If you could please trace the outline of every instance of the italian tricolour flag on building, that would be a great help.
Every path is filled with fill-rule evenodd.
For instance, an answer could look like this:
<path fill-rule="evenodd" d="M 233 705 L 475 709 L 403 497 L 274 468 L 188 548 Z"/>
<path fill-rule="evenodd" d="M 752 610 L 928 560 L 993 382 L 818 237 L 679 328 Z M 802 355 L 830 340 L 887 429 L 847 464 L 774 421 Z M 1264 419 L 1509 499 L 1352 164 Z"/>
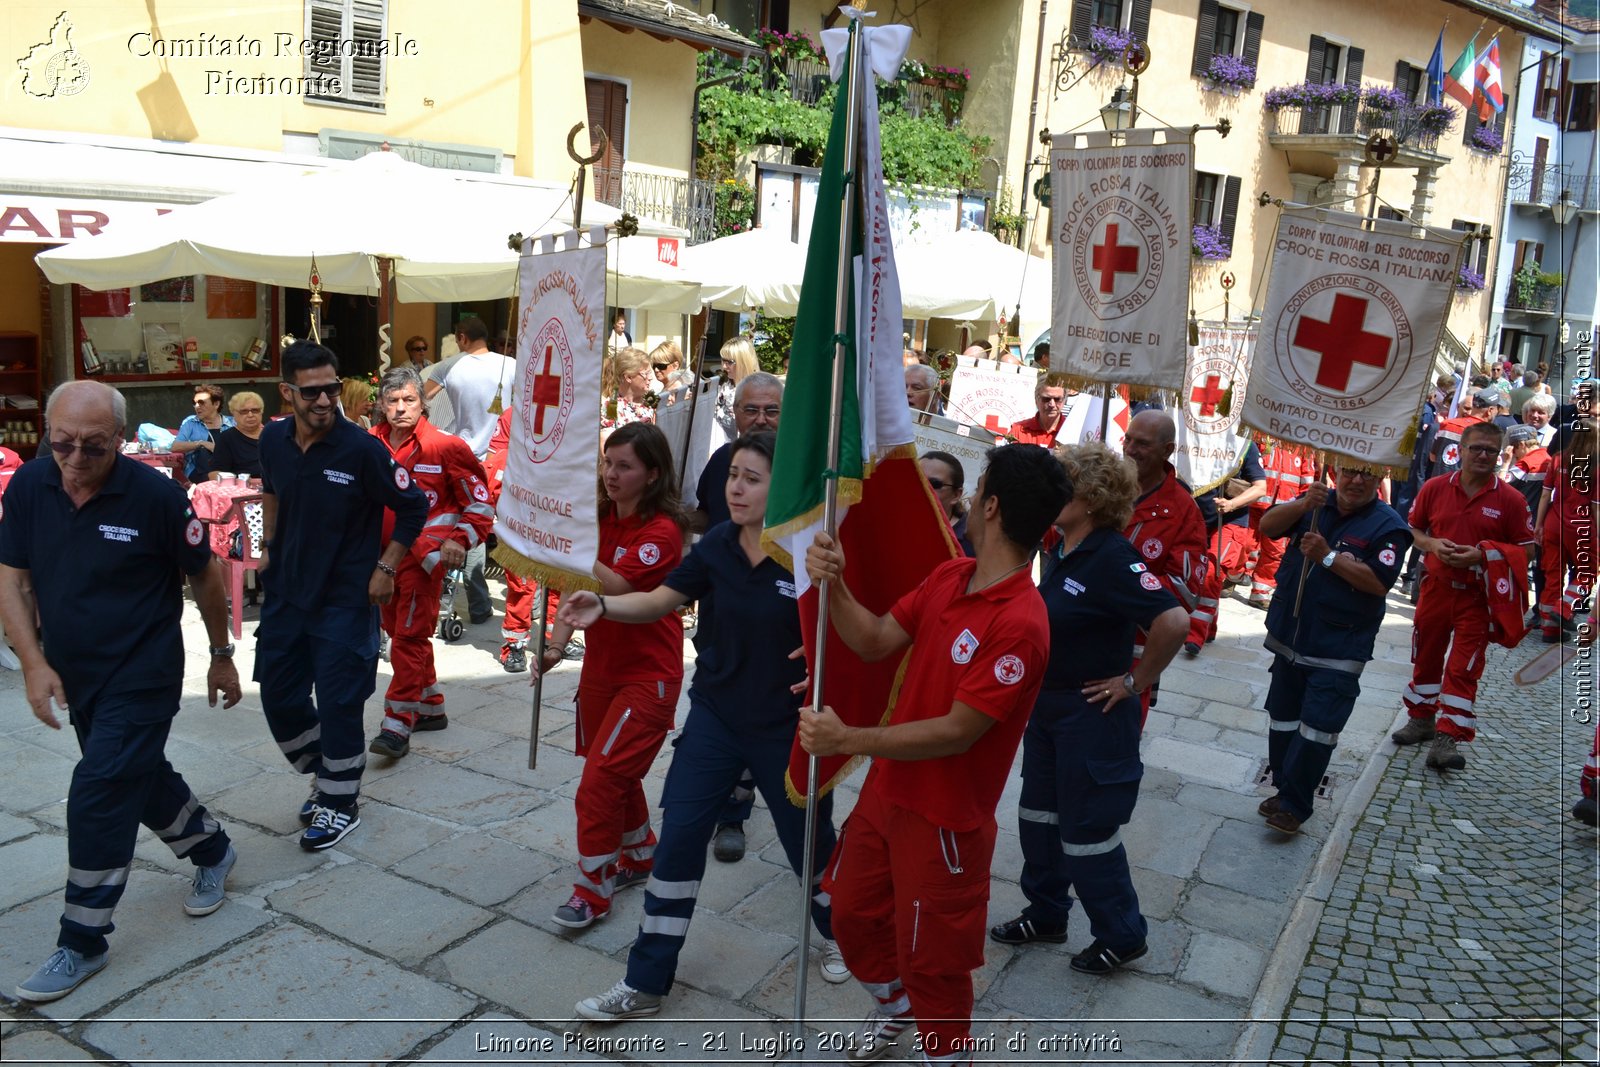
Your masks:
<path fill-rule="evenodd" d="M 858 195 L 846 288 L 849 323 L 843 348 L 845 387 L 838 415 L 842 429 L 838 466 L 838 535 L 846 557 L 845 582 L 862 605 L 879 615 L 958 550 L 943 515 L 916 463 L 913 429 L 904 391 L 901 303 L 884 190 L 873 71 L 897 72 L 911 35 L 906 26 L 824 31 L 823 44 L 839 87 L 821 175 L 793 342 L 763 539 L 769 553 L 794 572 L 809 661 L 815 664 L 814 636 L 819 598 L 804 571 L 804 553 L 823 524 L 827 480 L 837 295 L 839 291 L 841 219 L 847 196 Z M 821 702 L 855 725 L 881 723 L 892 709 L 904 658 L 865 665 L 830 629 Z M 845 181 L 846 134 L 849 121 L 845 57 L 858 58 L 850 38 L 859 31 L 861 59 L 869 65 L 862 95 L 857 173 L 862 176 L 859 192 Z M 788 779 L 791 800 L 805 803 L 808 757 L 795 742 Z M 837 756 L 818 761 L 819 796 L 848 773 L 852 761 Z"/>

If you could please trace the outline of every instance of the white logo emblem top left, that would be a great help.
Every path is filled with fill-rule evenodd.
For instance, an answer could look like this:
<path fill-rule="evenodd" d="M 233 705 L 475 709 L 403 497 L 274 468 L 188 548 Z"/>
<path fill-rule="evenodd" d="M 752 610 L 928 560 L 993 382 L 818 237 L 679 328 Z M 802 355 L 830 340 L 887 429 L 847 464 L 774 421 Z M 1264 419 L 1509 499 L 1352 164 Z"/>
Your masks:
<path fill-rule="evenodd" d="M 32 46 L 27 53 L 16 61 L 16 67 L 23 72 L 22 90 L 28 95 L 41 98 L 52 98 L 76 95 L 86 88 L 90 79 L 89 64 L 73 45 L 73 25 L 67 13 L 63 10 L 50 29 L 49 39 Z"/>

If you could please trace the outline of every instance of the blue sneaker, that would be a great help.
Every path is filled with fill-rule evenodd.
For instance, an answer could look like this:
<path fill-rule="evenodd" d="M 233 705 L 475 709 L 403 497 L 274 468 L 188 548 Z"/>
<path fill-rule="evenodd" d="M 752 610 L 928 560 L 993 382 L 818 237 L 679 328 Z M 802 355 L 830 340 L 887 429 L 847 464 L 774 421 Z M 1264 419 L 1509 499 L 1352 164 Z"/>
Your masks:
<path fill-rule="evenodd" d="M 34 973 L 31 977 L 16 987 L 14 992 L 19 1000 L 38 1003 L 54 1001 L 66 995 L 106 965 L 108 954 L 102 953 L 97 956 L 87 957 L 69 948 L 62 947 L 57 949 Z"/>
<path fill-rule="evenodd" d="M 300 839 L 301 848 L 310 851 L 320 851 L 334 846 L 361 823 L 355 805 L 347 810 L 342 810 L 316 805 L 311 823 Z"/>
<path fill-rule="evenodd" d="M 237 859 L 236 851 L 230 842 L 224 857 L 216 865 L 197 867 L 195 872 L 192 891 L 184 903 L 184 909 L 190 916 L 203 916 L 211 914 L 221 907 L 225 899 L 225 885 L 228 875 Z"/>

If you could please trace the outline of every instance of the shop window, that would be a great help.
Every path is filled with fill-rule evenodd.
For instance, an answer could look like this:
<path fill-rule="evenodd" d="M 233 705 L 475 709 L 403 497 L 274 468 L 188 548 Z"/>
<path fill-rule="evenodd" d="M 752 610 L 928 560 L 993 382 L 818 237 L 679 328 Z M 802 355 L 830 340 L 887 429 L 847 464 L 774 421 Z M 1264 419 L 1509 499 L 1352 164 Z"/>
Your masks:
<path fill-rule="evenodd" d="M 76 377 L 99 376 L 108 381 L 163 379 L 199 380 L 214 377 L 270 374 L 275 356 L 276 317 L 269 287 L 252 282 L 197 274 L 120 289 L 97 292 L 73 285 Z"/>
<path fill-rule="evenodd" d="M 305 63 L 309 99 L 327 102 L 336 102 L 379 110 L 383 109 L 386 82 L 387 0 L 306 0 L 306 38 L 310 43 L 311 53 Z M 336 78 L 337 91 L 315 91 L 322 87 L 332 88 Z"/>

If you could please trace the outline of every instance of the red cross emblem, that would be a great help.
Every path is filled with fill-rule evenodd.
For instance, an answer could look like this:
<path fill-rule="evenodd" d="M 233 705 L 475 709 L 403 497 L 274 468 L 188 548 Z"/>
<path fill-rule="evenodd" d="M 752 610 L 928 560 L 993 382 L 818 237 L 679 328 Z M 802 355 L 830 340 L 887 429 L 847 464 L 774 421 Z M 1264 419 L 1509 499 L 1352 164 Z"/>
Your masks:
<path fill-rule="evenodd" d="M 560 318 L 551 318 L 533 335 L 526 368 L 519 367 L 523 375 L 520 402 L 521 425 L 526 428 L 525 446 L 529 457 L 534 463 L 541 463 L 551 458 L 560 447 L 575 403 L 576 393 L 573 377 L 574 356 Z"/>
<path fill-rule="evenodd" d="M 547 342 L 545 346 L 543 370 L 535 374 L 532 387 L 533 430 L 534 434 L 543 434 L 546 408 L 560 408 L 562 377 L 558 369 L 552 374 L 552 366 L 555 355 L 554 344 Z"/>
<path fill-rule="evenodd" d="M 1213 373 L 1208 375 L 1204 383 L 1195 387 L 1191 393 L 1190 402 L 1199 405 L 1199 415 L 1209 417 L 1216 414 L 1217 405 L 1227 392 L 1221 385 L 1221 375 Z"/>
<path fill-rule="evenodd" d="M 1392 338 L 1363 329 L 1368 307 L 1368 300 L 1345 293 L 1337 293 L 1327 322 L 1305 317 L 1298 322 L 1293 339 L 1293 345 L 1316 352 L 1322 356 L 1315 380 L 1317 385 L 1333 391 L 1347 390 L 1354 365 L 1359 364 L 1380 369 L 1387 366 Z"/>
<path fill-rule="evenodd" d="M 1091 248 L 1091 269 L 1099 272 L 1099 292 L 1108 296 L 1113 293 L 1117 273 L 1136 273 L 1139 269 L 1139 245 L 1119 245 L 1118 240 L 1120 223 L 1108 223 L 1102 243 Z"/>
<path fill-rule="evenodd" d="M 994 673 L 997 680 L 1004 685 L 1014 685 L 1020 682 L 1025 674 L 1025 666 L 1020 658 L 1015 655 L 1008 654 L 999 658 L 994 664 Z"/>
<path fill-rule="evenodd" d="M 966 664 L 971 660 L 978 646 L 979 642 L 975 635 L 968 629 L 964 629 L 955 640 L 951 648 L 951 656 L 953 661 L 958 664 Z"/>

